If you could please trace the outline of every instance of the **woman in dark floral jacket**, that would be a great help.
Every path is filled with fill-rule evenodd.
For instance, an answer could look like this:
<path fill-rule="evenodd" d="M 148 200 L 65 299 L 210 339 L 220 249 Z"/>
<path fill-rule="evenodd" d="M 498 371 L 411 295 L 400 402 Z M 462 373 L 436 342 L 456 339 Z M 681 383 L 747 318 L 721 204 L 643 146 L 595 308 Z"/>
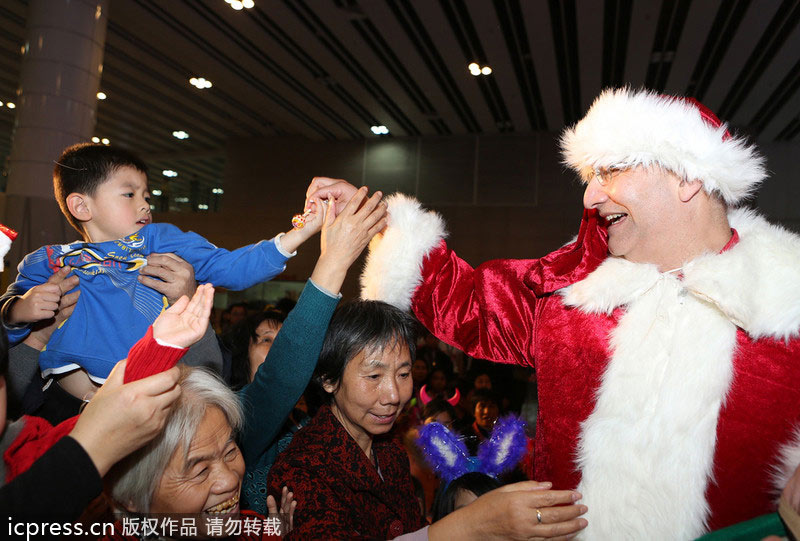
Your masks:
<path fill-rule="evenodd" d="M 414 321 L 410 316 L 387 304 L 375 301 L 359 301 L 342 305 L 334 312 L 313 380 L 325 391 L 328 400 L 308 426 L 297 433 L 286 451 L 278 457 L 269 474 L 269 493 L 279 492 L 284 484 L 289 486 L 298 502 L 292 535 L 301 538 L 373 538 L 390 539 L 426 526 L 412 486 L 407 454 L 388 433 L 412 392 L 411 366 L 414 350 Z"/>

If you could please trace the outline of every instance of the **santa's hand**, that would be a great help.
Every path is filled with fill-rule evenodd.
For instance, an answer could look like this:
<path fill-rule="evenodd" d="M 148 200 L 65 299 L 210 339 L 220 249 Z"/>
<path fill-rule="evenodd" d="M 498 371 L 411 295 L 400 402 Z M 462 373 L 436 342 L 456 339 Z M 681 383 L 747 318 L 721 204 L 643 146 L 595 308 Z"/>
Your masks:
<path fill-rule="evenodd" d="M 343 209 L 346 205 L 355 194 L 358 189 L 347 181 L 342 179 L 336 179 L 325 177 L 314 177 L 307 190 L 306 196 L 305 209 L 308 209 L 311 201 L 318 202 L 322 200 L 327 200 L 337 203 L 329 207 L 329 211 L 333 210 L 335 218 Z"/>

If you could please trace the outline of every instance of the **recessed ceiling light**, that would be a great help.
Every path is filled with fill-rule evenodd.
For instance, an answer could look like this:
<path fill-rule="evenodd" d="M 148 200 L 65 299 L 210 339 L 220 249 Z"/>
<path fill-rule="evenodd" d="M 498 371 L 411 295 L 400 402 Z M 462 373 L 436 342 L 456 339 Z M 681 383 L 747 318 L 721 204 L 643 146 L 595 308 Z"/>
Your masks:
<path fill-rule="evenodd" d="M 173 131 L 172 134 L 175 138 L 181 139 L 185 139 L 189 138 L 189 134 L 186 132 L 182 130 L 176 130 L 178 131 Z"/>
<path fill-rule="evenodd" d="M 243 3 L 239 0 L 232 0 L 230 3 L 231 7 L 235 10 L 242 10 L 244 6 L 243 7 Z"/>
<path fill-rule="evenodd" d="M 96 137 L 92 137 L 91 140 L 94 143 L 100 143 L 100 138 L 95 136 Z"/>
<path fill-rule="evenodd" d="M 212 87 L 212 82 L 202 77 L 193 77 L 188 81 L 194 86 L 199 89 L 206 89 Z"/>
<path fill-rule="evenodd" d="M 371 131 L 376 135 L 385 135 L 389 134 L 389 131 L 387 127 L 383 125 L 377 125 L 375 126 L 371 126 Z"/>
<path fill-rule="evenodd" d="M 213 188 L 212 191 L 213 194 L 223 194 L 224 192 L 222 188 Z"/>
<path fill-rule="evenodd" d="M 154 196 L 158 196 L 162 195 L 162 191 L 158 189 L 153 189 L 151 192 L 152 195 Z"/>
<path fill-rule="evenodd" d="M 474 63 L 469 64 L 468 67 L 470 74 L 474 76 L 486 75 L 490 75 L 492 72 L 492 68 L 488 66 L 481 67 L 478 63 L 472 62 Z"/>
<path fill-rule="evenodd" d="M 156 209 L 155 205 L 151 204 L 150 207 L 151 211 L 153 210 L 157 210 Z"/>
<path fill-rule="evenodd" d="M 187 203 L 189 202 L 189 198 L 187 197 L 176 197 L 174 200 L 175 202 L 180 203 Z"/>
<path fill-rule="evenodd" d="M 3 105 L 3 103 L 1 100 L 0 102 L 0 107 L 4 106 Z"/>
<path fill-rule="evenodd" d="M 206 210 L 208 209 L 208 205 L 206 204 L 199 204 L 198 203 L 197 208 L 201 210 Z"/>
<path fill-rule="evenodd" d="M 163 170 L 162 173 L 163 176 L 172 178 L 178 176 L 178 174 L 176 171 L 167 169 L 168 170 Z"/>
<path fill-rule="evenodd" d="M 241 2 L 244 8 L 249 9 L 253 8 L 255 5 L 254 0 L 242 0 Z"/>
<path fill-rule="evenodd" d="M 107 95 L 103 92 L 101 91 L 96 94 L 98 100 L 105 100 L 107 97 Z"/>
<path fill-rule="evenodd" d="M 107 138 L 102 138 L 101 140 L 102 144 L 107 145 L 109 145 L 110 144 L 110 140 Z"/>
<path fill-rule="evenodd" d="M 6 107 L 10 109 L 14 109 L 16 106 L 15 104 L 11 102 L 7 102 L 6 105 Z"/>

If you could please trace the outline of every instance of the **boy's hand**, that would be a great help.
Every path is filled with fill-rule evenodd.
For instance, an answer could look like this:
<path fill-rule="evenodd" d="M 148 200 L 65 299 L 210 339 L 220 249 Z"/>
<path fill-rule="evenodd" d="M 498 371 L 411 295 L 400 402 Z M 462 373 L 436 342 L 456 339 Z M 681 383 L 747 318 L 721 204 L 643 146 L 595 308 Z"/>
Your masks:
<path fill-rule="evenodd" d="M 311 203 L 309 207 L 311 211 L 305 221 L 304 227 L 298 229 L 294 228 L 286 233 L 281 239 L 281 245 L 284 250 L 290 253 L 294 252 L 301 244 L 320 230 L 325 220 L 326 206 L 322 204 Z"/>
<path fill-rule="evenodd" d="M 213 300 L 214 290 L 212 284 L 201 284 L 190 301 L 185 295 L 159 316 L 153 324 L 153 337 L 171 345 L 185 348 L 190 346 L 202 338 L 208 326 Z"/>
<path fill-rule="evenodd" d="M 9 311 L 7 324 L 14 325 L 32 323 L 53 318 L 59 309 L 59 304 L 63 295 L 78 285 L 78 276 L 66 278 L 71 271 L 71 267 L 66 266 L 50 276 L 46 282 L 33 287 L 20 297 L 14 301 Z"/>

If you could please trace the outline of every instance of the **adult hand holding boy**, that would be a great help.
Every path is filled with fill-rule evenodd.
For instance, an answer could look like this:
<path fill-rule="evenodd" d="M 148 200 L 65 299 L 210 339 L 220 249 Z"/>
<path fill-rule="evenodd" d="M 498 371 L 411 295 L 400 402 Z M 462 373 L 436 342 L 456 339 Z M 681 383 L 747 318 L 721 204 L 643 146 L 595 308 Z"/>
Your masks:
<path fill-rule="evenodd" d="M 184 295 L 190 298 L 194 295 L 197 285 L 194 273 L 194 268 L 182 258 L 173 253 L 154 253 L 147 256 L 147 265 L 141 268 L 138 279 L 140 283 L 157 291 L 166 297 L 170 305 L 174 304 Z"/>
<path fill-rule="evenodd" d="M 50 276 L 45 283 L 32 287 L 23 295 L 13 300 L 7 309 L 4 319 L 7 324 L 12 325 L 26 324 L 50 319 L 55 317 L 59 310 L 62 299 L 67 293 L 78 285 L 78 276 L 68 277 L 72 267 L 65 266 Z"/>

